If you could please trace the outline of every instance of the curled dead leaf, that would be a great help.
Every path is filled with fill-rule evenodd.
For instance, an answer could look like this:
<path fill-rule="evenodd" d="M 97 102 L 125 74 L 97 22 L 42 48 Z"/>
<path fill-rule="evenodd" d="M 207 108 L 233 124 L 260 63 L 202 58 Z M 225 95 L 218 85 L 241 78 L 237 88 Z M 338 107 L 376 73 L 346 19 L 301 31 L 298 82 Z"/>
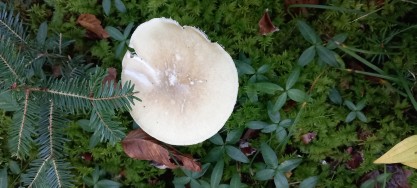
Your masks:
<path fill-rule="evenodd" d="M 266 9 L 262 17 L 259 21 L 258 23 L 259 27 L 259 30 L 260 34 L 265 35 L 266 35 L 280 30 L 272 23 L 272 22 L 268 13 L 268 9 L 267 11 Z"/>
<path fill-rule="evenodd" d="M 78 18 L 76 22 L 89 31 L 95 34 L 99 39 L 108 38 L 109 36 L 109 35 L 104 29 L 101 25 L 101 21 L 98 19 L 97 19 L 95 15 L 89 14 L 81 14 Z"/>
<path fill-rule="evenodd" d="M 174 148 L 169 146 L 164 146 L 158 141 L 144 132 L 142 129 L 137 129 L 130 132 L 122 142 L 123 149 L 128 156 L 135 159 L 144 160 L 148 160 L 153 161 L 168 168 L 174 169 L 178 167 L 178 165 L 192 171 L 201 171 L 201 164 L 195 161 L 191 156 L 182 154 Z"/>
<path fill-rule="evenodd" d="M 309 144 L 317 135 L 318 134 L 314 132 L 310 132 L 308 133 L 307 133 L 301 136 L 301 141 L 305 144 Z"/>
<path fill-rule="evenodd" d="M 117 85 L 117 70 L 114 68 L 112 67 L 107 69 L 107 74 L 103 79 L 102 83 L 105 84 L 107 82 L 115 81 L 114 82 L 114 87 L 118 86 Z"/>

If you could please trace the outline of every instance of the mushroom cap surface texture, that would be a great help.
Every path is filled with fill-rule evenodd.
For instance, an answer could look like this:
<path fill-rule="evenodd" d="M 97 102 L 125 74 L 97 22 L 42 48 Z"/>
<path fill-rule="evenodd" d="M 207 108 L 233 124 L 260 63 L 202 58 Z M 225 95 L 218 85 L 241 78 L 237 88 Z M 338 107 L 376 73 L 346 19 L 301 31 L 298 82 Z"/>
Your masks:
<path fill-rule="evenodd" d="M 121 78 L 123 83 L 130 81 L 135 85 L 134 90 L 138 92 L 136 95 L 142 102 L 136 101 L 130 113 L 134 120 L 146 133 L 163 142 L 173 145 L 190 145 L 200 143 L 216 134 L 224 125 L 234 109 L 238 91 L 238 79 L 237 70 L 231 57 L 219 44 L 211 42 L 204 33 L 193 27 L 179 25 L 175 20 L 164 18 L 154 18 L 138 26 L 132 35 L 129 46 L 134 49 L 136 53 L 127 52 L 123 59 L 123 68 Z"/>

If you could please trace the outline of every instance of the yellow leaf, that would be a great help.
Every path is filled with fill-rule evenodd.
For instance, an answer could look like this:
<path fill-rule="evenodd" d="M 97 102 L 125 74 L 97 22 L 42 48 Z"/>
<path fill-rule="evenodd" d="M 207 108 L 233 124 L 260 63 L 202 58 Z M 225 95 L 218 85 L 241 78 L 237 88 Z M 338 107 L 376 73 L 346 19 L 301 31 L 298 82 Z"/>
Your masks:
<path fill-rule="evenodd" d="M 410 162 L 403 162 L 402 164 L 413 168 L 417 169 L 417 161 L 414 161 Z"/>
<path fill-rule="evenodd" d="M 406 165 L 410 166 L 414 168 L 413 166 L 417 166 L 417 135 L 413 135 L 405 139 L 399 143 L 397 144 L 382 156 L 373 163 L 377 163 L 382 164 L 395 163 L 402 163 Z"/>

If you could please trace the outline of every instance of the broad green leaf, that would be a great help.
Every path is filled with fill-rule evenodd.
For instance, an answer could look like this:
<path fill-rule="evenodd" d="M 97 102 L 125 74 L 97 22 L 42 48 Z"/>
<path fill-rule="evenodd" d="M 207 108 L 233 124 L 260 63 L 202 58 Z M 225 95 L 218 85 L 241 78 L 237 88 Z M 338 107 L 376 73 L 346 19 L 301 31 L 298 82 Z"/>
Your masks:
<path fill-rule="evenodd" d="M 339 67 L 339 65 L 333 52 L 330 50 L 326 48 L 321 45 L 316 45 L 316 49 L 319 57 L 323 62 L 331 66 L 335 67 Z"/>
<path fill-rule="evenodd" d="M 226 137 L 226 141 L 224 141 L 228 144 L 234 144 L 240 140 L 241 136 L 242 136 L 243 130 L 239 129 L 235 129 L 233 130 L 232 130 L 228 133 Z"/>
<path fill-rule="evenodd" d="M 363 100 L 359 101 L 356 105 L 356 109 L 357 111 L 361 111 L 366 105 L 365 100 Z"/>
<path fill-rule="evenodd" d="M 211 143 L 212 142 L 213 144 L 220 145 L 224 145 L 224 142 L 221 136 L 219 136 L 221 135 L 217 133 L 214 135 L 209 139 Z"/>
<path fill-rule="evenodd" d="M 313 61 L 316 55 L 316 52 L 315 45 L 314 45 L 310 47 L 303 51 L 303 52 L 299 58 L 298 61 L 298 65 L 302 66 L 303 67 L 307 65 L 308 64 Z"/>
<path fill-rule="evenodd" d="M 263 133 L 270 133 L 276 130 L 277 129 L 277 125 L 275 124 L 271 124 L 267 126 L 260 131 Z"/>
<path fill-rule="evenodd" d="M 302 35 L 306 40 L 312 44 L 316 44 L 321 42 L 321 39 L 319 37 L 311 27 L 303 21 L 299 20 L 301 21 L 297 21 L 297 26 Z"/>
<path fill-rule="evenodd" d="M 124 38 L 128 38 L 130 34 L 132 29 L 133 29 L 134 25 L 133 21 L 132 23 L 131 21 L 125 29 L 123 33 L 124 37 Z"/>
<path fill-rule="evenodd" d="M 273 94 L 277 91 L 283 91 L 283 88 L 280 86 L 276 84 L 272 83 L 265 82 L 263 83 L 257 83 L 255 84 L 256 90 L 261 92 L 269 94 Z"/>
<path fill-rule="evenodd" d="M 276 187 L 281 188 L 289 188 L 288 180 L 287 179 L 283 173 L 282 172 L 278 172 L 274 177 L 274 182 Z"/>
<path fill-rule="evenodd" d="M 357 110 L 357 108 L 351 101 L 347 100 L 345 100 L 344 105 L 346 105 L 350 110 L 355 111 Z"/>
<path fill-rule="evenodd" d="M 348 35 L 344 33 L 345 34 L 338 34 L 334 36 L 331 40 L 329 40 L 326 47 L 331 50 L 335 49 L 341 44 L 345 41 Z M 337 43 L 339 44 L 336 44 Z"/>
<path fill-rule="evenodd" d="M 201 188 L 211 188 L 210 184 L 206 181 L 201 179 L 199 179 L 200 185 L 201 183 Z"/>
<path fill-rule="evenodd" d="M 268 123 L 260 121 L 251 121 L 246 124 L 248 128 L 258 130 L 258 129 L 262 129 L 270 124 L 268 124 Z"/>
<path fill-rule="evenodd" d="M 408 165 L 405 163 L 417 163 L 417 157 L 416 153 L 417 149 L 417 135 L 413 135 L 405 139 L 399 143 L 397 144 L 382 156 L 373 162 L 379 164 L 404 163 L 402 164 Z M 411 166 L 411 167 L 416 168 L 415 166 Z"/>
<path fill-rule="evenodd" d="M 290 89 L 285 93 L 287 93 L 289 98 L 297 102 L 304 102 L 306 98 L 306 96 L 305 92 L 298 89 Z"/>
<path fill-rule="evenodd" d="M 278 111 L 279 110 L 285 105 L 287 98 L 287 93 L 285 92 L 281 94 L 277 99 L 274 105 L 274 111 Z"/>
<path fill-rule="evenodd" d="M 276 137 L 279 143 L 281 143 L 286 139 L 287 135 L 287 131 L 282 126 L 278 126 L 275 133 L 276 135 Z"/>
<path fill-rule="evenodd" d="M 77 121 L 77 123 L 84 131 L 89 132 L 94 132 L 95 130 L 96 129 L 92 126 L 90 126 L 90 120 L 85 119 L 81 119 Z"/>
<path fill-rule="evenodd" d="M 249 86 L 249 87 L 246 88 L 246 92 L 250 101 L 253 103 L 257 102 L 258 101 L 258 97 L 257 92 L 255 89 L 257 88 L 253 88 Z"/>
<path fill-rule="evenodd" d="M 255 74 L 255 69 L 250 65 L 246 63 L 237 63 L 236 66 L 237 64 L 237 68 L 239 72 L 239 73 L 244 74 Z"/>
<path fill-rule="evenodd" d="M 41 45 L 43 45 L 45 43 L 47 36 L 48 30 L 48 26 L 46 21 L 42 23 L 41 24 L 38 29 L 37 36 L 36 38 L 38 43 Z"/>
<path fill-rule="evenodd" d="M 218 188 L 229 188 L 229 185 L 227 184 L 222 184 L 217 187 Z"/>
<path fill-rule="evenodd" d="M 94 186 L 95 182 L 94 181 L 91 177 L 86 177 L 86 176 L 81 179 L 83 179 L 83 183 L 87 184 L 89 186 Z"/>
<path fill-rule="evenodd" d="M 4 110 L 5 111 L 15 111 L 19 109 L 19 106 L 17 102 L 13 96 L 11 91 L 9 90 L 7 90 L 0 93 L 0 109 Z"/>
<path fill-rule="evenodd" d="M 374 188 L 376 183 L 375 179 L 368 179 L 367 181 L 363 182 L 360 186 L 360 188 Z"/>
<path fill-rule="evenodd" d="M 122 13 L 125 13 L 126 12 L 126 8 L 124 4 L 121 0 L 115 0 L 115 6 L 118 11 Z"/>
<path fill-rule="evenodd" d="M 298 80 L 300 73 L 300 68 L 298 67 L 296 67 L 291 73 L 288 78 L 286 82 L 286 84 L 285 89 L 287 90 L 291 89 Z"/>
<path fill-rule="evenodd" d="M 191 172 L 191 178 L 197 179 L 204 175 L 208 169 L 210 165 L 211 164 L 207 163 L 203 165 L 202 165 L 201 169 L 203 169 L 199 172 L 192 171 L 188 170 Z M 188 169 L 183 169 L 182 167 L 182 170 L 186 170 Z"/>
<path fill-rule="evenodd" d="M 119 183 L 114 181 L 105 179 L 106 180 L 99 180 L 95 185 L 96 187 L 101 188 L 118 188 L 122 186 L 123 185 Z"/>
<path fill-rule="evenodd" d="M 367 119 L 365 115 L 360 111 L 356 111 L 356 116 L 359 120 L 363 122 L 367 122 Z"/>
<path fill-rule="evenodd" d="M 275 170 L 273 169 L 263 169 L 261 170 L 256 172 L 255 177 L 255 179 L 259 180 L 264 181 L 271 179 L 274 175 L 275 174 Z"/>
<path fill-rule="evenodd" d="M 126 43 L 124 42 L 126 41 L 123 41 L 121 42 L 117 45 L 115 53 L 115 57 L 117 58 L 121 57 L 121 55 L 125 54 L 123 53 L 125 48 Z"/>
<path fill-rule="evenodd" d="M 390 178 L 391 178 L 392 174 L 393 173 L 384 173 L 379 175 L 378 175 L 376 179 L 377 182 L 382 183 L 386 181 L 387 183 Z"/>
<path fill-rule="evenodd" d="M 193 179 L 191 179 L 190 183 L 190 187 L 193 188 L 200 188 L 201 186 L 201 185 L 197 180 Z"/>
<path fill-rule="evenodd" d="M 302 161 L 302 159 L 289 159 L 291 160 L 287 160 L 281 163 L 278 167 L 278 169 L 279 171 L 284 173 L 289 172 L 296 168 Z"/>
<path fill-rule="evenodd" d="M 293 123 L 293 120 L 289 119 L 286 119 L 282 120 L 279 124 L 279 126 L 281 126 L 285 128 L 286 128 L 290 127 Z"/>
<path fill-rule="evenodd" d="M 107 14 L 107 17 L 110 13 L 111 7 L 111 0 L 103 0 L 102 2 L 103 10 L 106 16 Z"/>
<path fill-rule="evenodd" d="M 224 162 L 223 160 L 219 160 L 214 167 L 212 173 L 210 181 L 210 184 L 212 188 L 217 188 L 219 186 L 222 176 L 223 176 Z"/>
<path fill-rule="evenodd" d="M 329 97 L 332 102 L 336 104 L 340 104 L 338 105 L 342 104 L 342 98 L 339 92 L 336 88 L 332 88 L 329 93 Z"/>
<path fill-rule="evenodd" d="M 7 188 L 8 186 L 8 180 L 7 171 L 7 167 L 6 167 L 0 170 L 0 187 Z"/>
<path fill-rule="evenodd" d="M 183 176 L 185 177 L 174 177 L 174 180 L 172 182 L 173 184 L 184 185 L 190 182 L 191 178 L 187 176 Z"/>
<path fill-rule="evenodd" d="M 247 163 L 249 162 L 249 160 L 243 152 L 239 149 L 235 147 L 227 145 L 226 147 L 225 145 L 225 149 L 228 156 L 235 160 L 240 162 Z"/>
<path fill-rule="evenodd" d="M 264 142 L 261 145 L 261 150 L 262 156 L 264 160 L 265 163 L 270 167 L 274 169 L 278 167 L 278 160 L 276 154 L 269 145 Z"/>
<path fill-rule="evenodd" d="M 112 38 L 118 41 L 125 41 L 126 39 L 124 35 L 117 29 L 111 26 L 106 26 L 105 29 Z"/>
<path fill-rule="evenodd" d="M 279 110 L 274 110 L 274 105 L 270 102 L 268 102 L 267 107 L 268 117 L 269 115 L 270 120 L 274 123 L 279 123 L 280 121 L 280 115 Z"/>
<path fill-rule="evenodd" d="M 19 164 L 15 161 L 14 160 L 10 160 L 8 165 L 10 170 L 13 174 L 19 174 L 21 173 L 21 169 Z"/>
<path fill-rule="evenodd" d="M 264 64 L 266 65 L 262 65 L 259 69 L 258 67 L 257 73 L 260 74 L 266 73 L 269 69 L 270 66 L 268 64 Z"/>
<path fill-rule="evenodd" d="M 353 121 L 356 117 L 356 112 L 352 111 L 354 112 L 350 112 L 346 118 L 345 121 L 346 122 L 348 123 Z"/>
<path fill-rule="evenodd" d="M 318 181 L 318 177 L 316 176 L 313 176 L 309 177 L 303 180 L 300 184 L 299 188 L 313 188 L 317 185 Z"/>
<path fill-rule="evenodd" d="M 230 183 L 230 188 L 241 188 L 241 182 L 239 174 L 235 173 L 232 177 Z"/>

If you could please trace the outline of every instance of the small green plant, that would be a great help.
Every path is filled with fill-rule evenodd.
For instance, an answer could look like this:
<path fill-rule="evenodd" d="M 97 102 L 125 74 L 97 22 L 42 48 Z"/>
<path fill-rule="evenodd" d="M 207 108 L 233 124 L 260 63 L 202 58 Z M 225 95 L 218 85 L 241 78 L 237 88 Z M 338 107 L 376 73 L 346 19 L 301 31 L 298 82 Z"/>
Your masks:
<path fill-rule="evenodd" d="M 96 188 L 118 188 L 122 186 L 121 184 L 115 181 L 107 179 L 105 179 L 101 178 L 107 173 L 103 170 L 98 168 L 100 167 L 96 166 L 95 169 L 90 177 L 83 177 L 84 183 L 89 186 Z"/>

